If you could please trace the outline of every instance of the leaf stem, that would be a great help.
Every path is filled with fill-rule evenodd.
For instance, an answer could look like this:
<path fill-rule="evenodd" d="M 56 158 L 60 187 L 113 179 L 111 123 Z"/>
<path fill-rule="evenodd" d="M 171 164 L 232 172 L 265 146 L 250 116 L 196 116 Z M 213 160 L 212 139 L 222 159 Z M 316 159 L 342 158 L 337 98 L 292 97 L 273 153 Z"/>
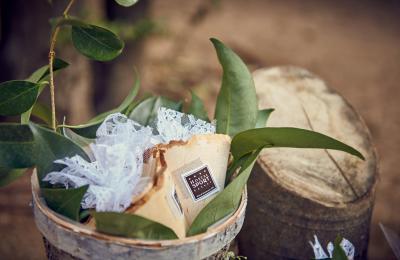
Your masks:
<path fill-rule="evenodd" d="M 54 30 L 51 35 L 50 43 L 49 58 L 49 62 L 50 84 L 51 106 L 52 124 L 52 128 L 55 132 L 57 127 L 56 124 L 56 118 L 55 97 L 55 92 L 54 77 L 54 73 L 53 66 L 55 55 L 55 46 L 57 39 L 58 34 L 60 30 L 60 26 L 57 26 Z M 70 1 L 65 9 L 63 13 L 64 17 L 67 17 L 70 9 L 75 0 L 70 0 Z"/>

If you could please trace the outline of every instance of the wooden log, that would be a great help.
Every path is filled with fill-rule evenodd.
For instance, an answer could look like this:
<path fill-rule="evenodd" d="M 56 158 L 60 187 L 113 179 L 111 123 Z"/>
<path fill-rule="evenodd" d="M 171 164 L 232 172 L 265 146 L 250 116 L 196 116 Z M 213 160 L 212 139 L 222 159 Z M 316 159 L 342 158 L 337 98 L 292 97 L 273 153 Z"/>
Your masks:
<path fill-rule="evenodd" d="M 191 259 L 195 260 L 200 259 L 207 259 L 211 260 L 224 259 L 230 243 L 236 236 L 239 232 L 243 224 L 247 200 L 247 194 L 246 190 L 243 192 L 241 204 L 236 212 L 220 224 L 210 227 L 205 233 L 181 239 L 171 240 L 146 240 L 125 238 L 103 234 L 86 225 L 75 222 L 60 215 L 48 208 L 43 198 L 40 197 L 40 192 L 36 174 L 34 173 L 31 179 L 32 184 L 33 206 L 35 222 L 44 239 L 48 259 L 133 259 L 138 260 L 143 259 Z"/>
<path fill-rule="evenodd" d="M 264 149 L 261 154 L 248 184 L 249 202 L 246 222 L 242 231 L 239 235 L 239 244 L 240 254 L 247 256 L 251 259 L 311 259 L 314 255 L 308 241 L 313 240 L 313 234 L 317 235 L 324 247 L 339 234 L 348 239 L 355 245 L 356 253 L 355 259 L 365 259 L 367 255 L 370 222 L 374 201 L 374 194 L 377 178 L 377 159 L 368 129 L 361 118 L 345 100 L 320 79 L 304 69 L 292 67 L 278 67 L 258 70 L 254 73 L 254 77 L 260 108 L 276 108 L 266 125 L 271 126 L 287 126 L 311 129 L 336 138 L 358 149 L 366 157 L 365 161 L 342 152 L 325 150 L 280 148 L 276 149 Z"/>

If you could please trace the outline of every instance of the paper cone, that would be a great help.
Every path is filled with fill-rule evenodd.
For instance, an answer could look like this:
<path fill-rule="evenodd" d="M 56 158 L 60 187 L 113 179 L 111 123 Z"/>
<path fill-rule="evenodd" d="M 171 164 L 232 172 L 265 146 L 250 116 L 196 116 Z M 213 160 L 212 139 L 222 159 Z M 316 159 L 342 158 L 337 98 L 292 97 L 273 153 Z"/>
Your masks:
<path fill-rule="evenodd" d="M 162 155 L 154 160 L 156 167 L 152 166 L 143 169 L 147 171 L 151 169 L 155 171 L 154 179 L 155 183 L 153 187 L 139 200 L 136 199 L 135 202 L 126 212 L 144 217 L 162 224 L 172 229 L 180 239 L 186 236 L 188 225 L 184 216 L 180 201 L 179 201 L 174 182 L 171 175 L 166 172 L 162 156 Z"/>
<path fill-rule="evenodd" d="M 165 161 L 167 167 L 165 172 L 167 176 L 172 176 L 177 190 L 177 195 L 180 200 L 186 220 L 189 226 L 201 210 L 220 192 L 224 189 L 227 166 L 229 157 L 231 137 L 220 134 L 204 134 L 194 136 L 186 142 L 173 142 L 161 148 L 165 149 L 164 155 Z"/>

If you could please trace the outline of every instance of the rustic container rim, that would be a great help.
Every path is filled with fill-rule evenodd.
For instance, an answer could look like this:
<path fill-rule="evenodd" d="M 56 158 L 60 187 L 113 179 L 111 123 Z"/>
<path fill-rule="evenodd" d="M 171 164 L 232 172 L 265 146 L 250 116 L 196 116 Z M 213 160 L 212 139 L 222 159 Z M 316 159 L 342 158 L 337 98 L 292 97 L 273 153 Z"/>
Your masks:
<path fill-rule="evenodd" d="M 216 235 L 223 230 L 227 229 L 229 226 L 234 225 L 238 218 L 245 213 L 248 198 L 247 195 L 247 190 L 246 186 L 242 192 L 242 196 L 240 204 L 238 208 L 234 213 L 221 223 L 215 226 L 210 227 L 206 232 L 181 239 L 163 240 L 151 240 L 128 238 L 101 233 L 78 222 L 69 219 L 55 212 L 47 206 L 45 201 L 40 195 L 40 190 L 36 170 L 34 170 L 31 177 L 33 202 L 36 207 L 53 222 L 63 229 L 76 233 L 83 236 L 93 237 L 97 239 L 118 244 L 153 248 L 157 248 L 173 246 L 178 246 L 193 243 L 197 243 L 201 240 L 204 240 Z"/>

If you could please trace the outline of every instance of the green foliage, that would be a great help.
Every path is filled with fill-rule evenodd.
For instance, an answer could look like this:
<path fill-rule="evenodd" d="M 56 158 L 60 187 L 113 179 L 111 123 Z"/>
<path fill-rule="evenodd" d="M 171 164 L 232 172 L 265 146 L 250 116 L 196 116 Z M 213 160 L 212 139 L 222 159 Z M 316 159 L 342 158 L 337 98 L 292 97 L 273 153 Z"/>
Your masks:
<path fill-rule="evenodd" d="M 0 168 L 0 187 L 3 187 L 7 185 L 21 177 L 22 177 L 27 170 L 28 169 L 12 169 Z"/>
<path fill-rule="evenodd" d="M 191 102 L 187 112 L 190 114 L 191 114 L 198 118 L 208 122 L 210 121 L 208 117 L 207 112 L 201 99 L 192 91 L 191 92 Z"/>
<path fill-rule="evenodd" d="M 68 128 L 64 127 L 62 127 L 62 132 L 63 136 L 64 136 L 72 141 L 81 147 L 86 147 L 90 144 L 94 142 L 95 139 L 87 138 L 77 134 L 75 132 Z"/>
<path fill-rule="evenodd" d="M 267 121 L 269 118 L 271 114 L 275 109 L 265 109 L 263 110 L 259 110 L 257 114 L 257 119 L 256 126 L 254 127 L 258 128 L 262 128 L 266 126 Z"/>
<path fill-rule="evenodd" d="M 70 128 L 71 129 L 80 136 L 91 139 L 96 137 L 96 132 L 98 128 L 107 116 L 113 113 L 122 112 L 120 113 L 125 113 L 128 108 L 133 102 L 138 93 L 140 86 L 140 80 L 137 76 L 133 87 L 124 100 L 118 107 L 109 111 L 100 114 L 90 120 L 86 124 L 76 125 L 77 126 L 69 125 L 61 125 L 60 127 Z"/>
<path fill-rule="evenodd" d="M 48 82 L 45 80 L 48 80 L 49 74 L 49 65 L 45 65 L 38 69 L 30 75 L 27 81 L 30 81 L 36 83 L 41 83 L 38 89 L 38 93 L 35 102 L 36 102 L 37 98 L 41 93 L 45 87 Z M 36 109 L 36 116 L 43 120 L 49 125 L 51 125 L 51 111 L 50 114 L 50 122 L 47 117 L 45 120 L 44 115 L 44 109 L 43 105 L 39 105 Z M 66 62 L 60 59 L 56 58 L 54 61 L 53 66 L 53 70 L 56 71 L 60 70 L 67 67 L 69 64 Z M 29 122 L 32 112 L 33 107 L 32 107 L 25 112 L 21 114 L 21 123 L 24 124 L 30 123 Z M 35 103 L 34 107 L 37 104 Z M 48 117 L 48 115 L 45 116 Z"/>
<path fill-rule="evenodd" d="M 122 6 L 127 7 L 131 6 L 137 3 L 139 1 L 137 0 L 115 0 L 118 4 Z"/>
<path fill-rule="evenodd" d="M 332 255 L 332 260 L 348 260 L 348 259 L 343 249 L 340 244 L 342 240 L 342 237 L 338 235 L 334 242 L 334 249 Z"/>
<path fill-rule="evenodd" d="M 35 83 L 29 81 L 17 80 L 4 82 L 0 84 L 0 115 L 8 116 L 19 115 L 31 108 L 37 98 L 39 85 Z"/>
<path fill-rule="evenodd" d="M 28 125 L 23 125 L 11 123 L 5 124 L 0 124 L 0 167 L 9 169 L 20 168 L 25 168 L 33 166 L 35 162 L 34 158 L 36 153 L 35 146 L 34 137 Z"/>
<path fill-rule="evenodd" d="M 42 180 L 45 175 L 55 169 L 56 166 L 53 162 L 58 159 L 78 155 L 88 161 L 90 160 L 84 151 L 77 145 L 73 142 L 67 138 L 51 130 L 35 124 L 30 122 L 29 126 L 31 130 L 34 137 L 34 164 L 37 166 L 38 172 L 39 183 L 44 186 Z"/>
<path fill-rule="evenodd" d="M 50 65 L 44 65 L 31 74 L 27 80 L 36 83 L 38 83 L 44 80 L 48 80 L 47 79 L 50 73 L 49 66 Z M 65 61 L 61 59 L 57 58 L 55 58 L 53 64 L 53 70 L 54 72 L 60 70 L 70 65 Z"/>
<path fill-rule="evenodd" d="M 121 236 L 131 238 L 146 239 L 161 240 L 176 239 L 178 238 L 174 232 L 169 228 L 161 224 L 142 217 L 141 216 L 129 214 L 112 212 L 93 212 L 96 224 L 96 229 L 99 231 L 107 234 Z"/>
<path fill-rule="evenodd" d="M 216 50 L 218 57 L 223 69 L 222 85 L 218 95 L 215 114 L 215 118 L 217 121 L 217 132 L 220 133 L 232 136 L 242 131 L 249 129 L 254 128 L 256 124 L 258 110 L 256 93 L 254 83 L 251 74 L 243 62 L 240 57 L 218 40 L 213 38 L 211 40 Z"/>
<path fill-rule="evenodd" d="M 232 139 L 231 150 L 232 155 L 237 159 L 262 147 L 270 148 L 273 147 L 309 148 L 330 149 L 343 151 L 356 156 L 364 160 L 364 158 L 362 154 L 353 148 L 341 142 L 320 133 L 303 129 L 286 127 L 278 128 L 274 128 L 261 128 L 248 130 L 238 134 Z"/>
<path fill-rule="evenodd" d="M 179 111 L 183 110 L 182 109 L 182 102 L 176 102 L 161 96 L 156 97 L 150 97 L 144 100 L 135 107 L 129 115 L 129 118 L 143 125 L 149 125 L 149 123 L 153 122 L 157 116 L 157 112 L 160 107 L 164 107 Z"/>
<path fill-rule="evenodd" d="M 191 225 L 187 234 L 189 236 L 191 236 L 205 232 L 206 232 L 208 227 L 235 211 L 239 205 L 241 198 L 243 189 L 247 182 L 256 159 L 261 149 L 258 149 L 251 154 L 243 163 L 239 172 L 239 175 L 222 191 L 202 209 Z"/>
<path fill-rule="evenodd" d="M 73 25 L 71 33 L 72 40 L 75 47 L 78 51 L 89 58 L 100 61 L 108 61 L 113 59 L 120 55 L 123 49 L 124 44 L 119 38 L 119 37 L 112 32 L 104 28 L 93 25 L 84 25 L 86 26 Z"/>
<path fill-rule="evenodd" d="M 33 106 L 30 114 L 40 119 L 45 123 L 50 126 L 51 124 L 51 111 L 49 107 L 39 102 L 36 102 Z"/>
<path fill-rule="evenodd" d="M 42 188 L 41 191 L 42 196 L 45 198 L 47 204 L 50 208 L 56 212 L 73 220 L 78 221 L 80 220 L 80 205 L 83 197 L 87 190 L 90 185 L 86 185 L 75 189 L 66 189 Z"/>

